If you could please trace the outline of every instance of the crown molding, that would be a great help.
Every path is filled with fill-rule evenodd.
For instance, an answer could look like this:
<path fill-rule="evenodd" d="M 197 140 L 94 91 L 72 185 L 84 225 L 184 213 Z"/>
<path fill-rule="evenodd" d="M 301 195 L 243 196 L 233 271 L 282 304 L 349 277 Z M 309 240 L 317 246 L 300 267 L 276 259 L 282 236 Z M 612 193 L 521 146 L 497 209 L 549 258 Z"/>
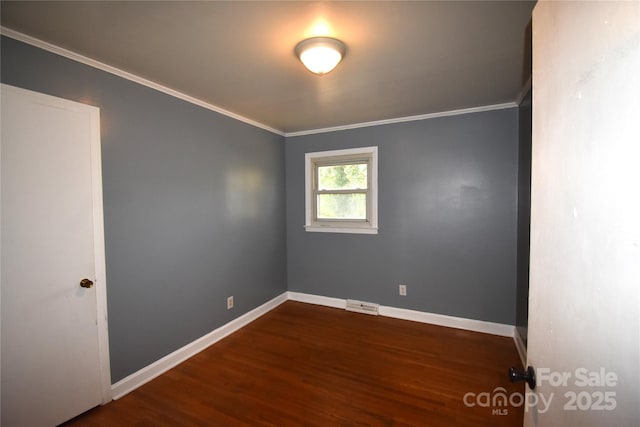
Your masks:
<path fill-rule="evenodd" d="M 286 136 L 283 132 L 256 121 L 232 112 L 202 100 L 123 70 L 55 45 L 36 38 L 2 26 L 0 29 L 0 34 L 16 40 L 64 57 L 142 85 L 190 103 L 267 131 L 277 134 L 281 136 Z"/>
<path fill-rule="evenodd" d="M 389 119 L 352 124 L 340 126 L 316 129 L 312 130 L 293 132 L 285 132 L 284 137 L 293 137 L 330 132 L 347 130 L 359 128 L 383 125 L 406 122 L 423 120 L 442 117 L 461 115 L 502 109 L 513 108 L 519 106 L 514 102 L 496 104 L 490 105 L 433 113 Z"/>

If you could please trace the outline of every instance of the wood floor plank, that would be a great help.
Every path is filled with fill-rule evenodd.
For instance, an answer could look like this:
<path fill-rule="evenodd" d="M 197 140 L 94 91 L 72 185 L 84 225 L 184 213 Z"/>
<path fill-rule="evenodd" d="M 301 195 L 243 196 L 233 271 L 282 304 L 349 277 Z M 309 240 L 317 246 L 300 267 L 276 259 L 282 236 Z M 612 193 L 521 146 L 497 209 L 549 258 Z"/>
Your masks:
<path fill-rule="evenodd" d="M 523 384 L 510 384 L 506 373 L 510 366 L 521 366 L 512 338 L 479 333 L 351 312 L 289 301 L 285 303 L 233 334 L 119 400 L 94 409 L 68 422 L 64 426 L 298 426 L 343 426 L 360 425 L 383 426 L 522 426 L 523 407 L 468 407 L 463 400 L 465 393 L 492 393 L 501 386 L 507 395 L 524 392 Z M 493 414 L 492 409 L 507 410 L 505 415 Z"/>

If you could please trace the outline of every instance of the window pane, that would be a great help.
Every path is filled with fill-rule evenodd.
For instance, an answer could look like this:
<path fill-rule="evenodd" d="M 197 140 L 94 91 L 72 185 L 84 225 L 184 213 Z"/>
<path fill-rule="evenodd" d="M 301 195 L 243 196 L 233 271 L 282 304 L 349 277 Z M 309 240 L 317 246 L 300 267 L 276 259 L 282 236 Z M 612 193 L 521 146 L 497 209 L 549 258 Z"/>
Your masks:
<path fill-rule="evenodd" d="M 317 215 L 318 219 L 343 219 L 366 220 L 366 195 L 361 193 L 356 194 L 319 194 L 317 197 Z"/>
<path fill-rule="evenodd" d="M 318 166 L 318 190 L 342 190 L 363 189 L 367 189 L 367 164 L 341 164 L 343 165 Z"/>

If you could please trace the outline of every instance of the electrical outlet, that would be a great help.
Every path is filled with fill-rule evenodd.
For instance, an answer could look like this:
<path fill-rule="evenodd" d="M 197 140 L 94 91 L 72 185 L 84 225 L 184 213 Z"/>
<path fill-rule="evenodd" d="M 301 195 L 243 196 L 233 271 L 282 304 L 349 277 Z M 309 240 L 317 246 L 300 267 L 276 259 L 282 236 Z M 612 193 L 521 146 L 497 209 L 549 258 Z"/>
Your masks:
<path fill-rule="evenodd" d="M 404 296 L 408 295 L 407 294 L 407 292 L 406 285 L 399 285 L 399 295 Z"/>
<path fill-rule="evenodd" d="M 234 306 L 234 298 L 235 297 L 231 296 L 227 298 L 227 309 L 229 310 L 233 308 Z"/>

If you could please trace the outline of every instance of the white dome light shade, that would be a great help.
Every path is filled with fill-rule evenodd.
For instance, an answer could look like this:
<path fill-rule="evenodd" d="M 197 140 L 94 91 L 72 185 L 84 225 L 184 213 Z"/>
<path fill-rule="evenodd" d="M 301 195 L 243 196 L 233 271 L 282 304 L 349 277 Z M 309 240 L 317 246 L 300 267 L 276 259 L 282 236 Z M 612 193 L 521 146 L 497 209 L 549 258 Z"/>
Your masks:
<path fill-rule="evenodd" d="M 316 37 L 301 41 L 295 48 L 295 52 L 301 61 L 305 66 L 310 71 L 316 74 L 325 74 L 334 69 L 344 56 L 347 47 L 339 40 L 326 37 Z"/>

